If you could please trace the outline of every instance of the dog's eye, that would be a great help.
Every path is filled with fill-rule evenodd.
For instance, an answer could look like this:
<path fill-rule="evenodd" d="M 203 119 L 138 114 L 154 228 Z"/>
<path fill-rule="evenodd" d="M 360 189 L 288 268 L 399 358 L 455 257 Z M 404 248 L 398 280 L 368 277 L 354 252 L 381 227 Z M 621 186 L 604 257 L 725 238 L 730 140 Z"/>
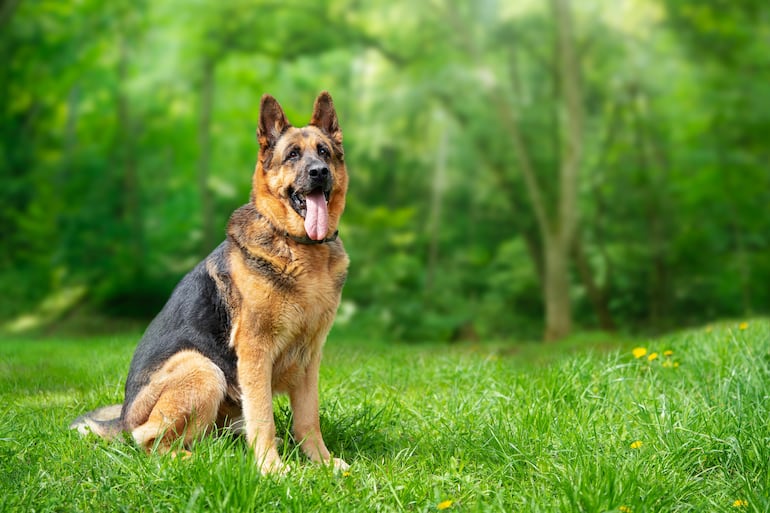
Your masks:
<path fill-rule="evenodd" d="M 299 150 L 295 148 L 290 151 L 286 156 L 286 161 L 292 160 L 296 160 L 300 155 Z"/>
<path fill-rule="evenodd" d="M 327 158 L 331 155 L 327 147 L 319 144 L 317 148 L 317 151 L 319 155 L 323 158 Z"/>

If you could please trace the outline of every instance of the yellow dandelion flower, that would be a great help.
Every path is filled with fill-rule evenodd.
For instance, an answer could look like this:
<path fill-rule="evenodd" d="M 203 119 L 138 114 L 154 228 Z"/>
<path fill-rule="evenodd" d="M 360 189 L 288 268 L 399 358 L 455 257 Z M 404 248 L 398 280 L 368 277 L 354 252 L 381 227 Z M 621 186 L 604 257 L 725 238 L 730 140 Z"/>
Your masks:
<path fill-rule="evenodd" d="M 748 506 L 748 502 L 746 500 L 740 499 L 738 499 L 733 502 L 733 507 L 739 508 L 740 507 L 746 507 Z"/>
<path fill-rule="evenodd" d="M 453 501 L 451 500 L 446 500 L 441 502 L 437 505 L 437 509 L 439 510 L 443 510 L 448 509 L 453 505 Z"/>
<path fill-rule="evenodd" d="M 632 352 L 633 356 L 638 359 L 641 358 L 647 354 L 647 349 L 642 347 L 638 347 L 632 350 Z"/>
<path fill-rule="evenodd" d="M 746 322 L 741 322 L 739 325 L 739 329 L 742 330 L 746 330 L 748 327 L 748 323 Z"/>
<path fill-rule="evenodd" d="M 673 351 L 671 350 L 667 350 L 662 354 L 666 357 L 670 357 L 673 356 Z"/>
<path fill-rule="evenodd" d="M 631 513 L 631 511 L 632 511 L 630 507 L 623 505 L 621 505 L 618 509 L 620 512 L 625 513 Z"/>
<path fill-rule="evenodd" d="M 643 443 L 642 441 L 638 440 L 630 444 L 630 448 L 633 449 L 638 449 L 642 447 Z"/>
<path fill-rule="evenodd" d="M 349 471 L 344 471 L 342 474 L 343 477 L 349 477 L 351 474 L 351 472 Z"/>
<path fill-rule="evenodd" d="M 666 368 L 670 368 L 673 367 L 673 363 L 675 363 L 667 359 L 662 362 L 662 367 Z"/>
<path fill-rule="evenodd" d="M 680 362 L 674 362 L 673 365 L 674 368 L 678 368 L 680 364 L 678 363 Z"/>
<path fill-rule="evenodd" d="M 657 352 L 653 352 L 648 356 L 648 360 L 651 361 L 652 361 L 658 358 L 658 356 L 659 356 Z"/>

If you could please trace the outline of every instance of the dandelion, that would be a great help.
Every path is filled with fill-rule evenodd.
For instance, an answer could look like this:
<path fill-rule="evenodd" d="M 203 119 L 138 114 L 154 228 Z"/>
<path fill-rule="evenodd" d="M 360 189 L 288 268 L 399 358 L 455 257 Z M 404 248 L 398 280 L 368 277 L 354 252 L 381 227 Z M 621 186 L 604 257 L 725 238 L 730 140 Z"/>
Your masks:
<path fill-rule="evenodd" d="M 669 358 L 674 355 L 672 350 L 665 350 L 663 354 L 665 357 Z"/>
<path fill-rule="evenodd" d="M 638 440 L 630 444 L 630 448 L 633 449 L 638 449 L 642 447 L 643 443 L 642 441 Z"/>
<path fill-rule="evenodd" d="M 349 471 L 344 471 L 342 474 L 343 477 L 349 477 L 351 474 L 351 472 Z"/>
<path fill-rule="evenodd" d="M 623 505 L 621 505 L 618 509 L 620 512 L 625 513 L 631 513 L 631 511 L 632 511 L 630 507 Z"/>
<path fill-rule="evenodd" d="M 446 500 L 441 502 L 437 505 L 437 509 L 439 510 L 443 510 L 448 509 L 453 505 L 453 501 L 451 500 Z"/>
<path fill-rule="evenodd" d="M 641 358 L 647 354 L 647 349 L 642 347 L 638 347 L 632 350 L 632 352 L 633 356 L 637 359 Z"/>
<path fill-rule="evenodd" d="M 672 368 L 674 363 L 670 360 L 666 360 L 662 362 L 662 367 L 667 368 Z"/>
<path fill-rule="evenodd" d="M 648 361 L 652 361 L 658 358 L 658 356 L 659 356 L 657 352 L 652 352 L 648 357 Z"/>
<path fill-rule="evenodd" d="M 748 327 L 748 322 L 741 322 L 739 325 L 739 330 L 746 330 Z"/>
<path fill-rule="evenodd" d="M 742 507 L 746 507 L 748 506 L 748 502 L 746 500 L 740 499 L 738 499 L 733 502 L 733 507 L 737 508 Z"/>

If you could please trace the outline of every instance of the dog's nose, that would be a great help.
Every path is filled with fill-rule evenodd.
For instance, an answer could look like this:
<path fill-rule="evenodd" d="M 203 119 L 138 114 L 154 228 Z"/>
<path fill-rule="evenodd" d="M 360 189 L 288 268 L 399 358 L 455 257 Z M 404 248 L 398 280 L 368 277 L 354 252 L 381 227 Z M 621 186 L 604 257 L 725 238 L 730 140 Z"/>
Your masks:
<path fill-rule="evenodd" d="M 311 179 L 328 179 L 330 172 L 328 167 L 322 166 L 314 167 L 308 170 Z"/>

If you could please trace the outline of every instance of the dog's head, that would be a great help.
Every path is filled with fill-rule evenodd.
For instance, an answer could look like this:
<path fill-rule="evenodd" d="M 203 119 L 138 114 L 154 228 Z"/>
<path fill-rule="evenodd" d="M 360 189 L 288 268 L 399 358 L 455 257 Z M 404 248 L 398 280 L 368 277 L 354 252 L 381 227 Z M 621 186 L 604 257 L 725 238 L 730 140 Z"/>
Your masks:
<path fill-rule="evenodd" d="M 344 159 L 341 132 L 331 96 L 326 91 L 317 96 L 310 124 L 301 128 L 293 127 L 288 121 L 279 103 L 271 95 L 264 95 L 261 101 L 259 122 L 257 134 L 260 147 L 257 165 L 253 180 L 252 200 L 259 211 L 277 227 L 297 239 L 309 239 L 313 241 L 321 241 L 335 233 L 341 215 L 344 209 L 348 180 Z"/>

